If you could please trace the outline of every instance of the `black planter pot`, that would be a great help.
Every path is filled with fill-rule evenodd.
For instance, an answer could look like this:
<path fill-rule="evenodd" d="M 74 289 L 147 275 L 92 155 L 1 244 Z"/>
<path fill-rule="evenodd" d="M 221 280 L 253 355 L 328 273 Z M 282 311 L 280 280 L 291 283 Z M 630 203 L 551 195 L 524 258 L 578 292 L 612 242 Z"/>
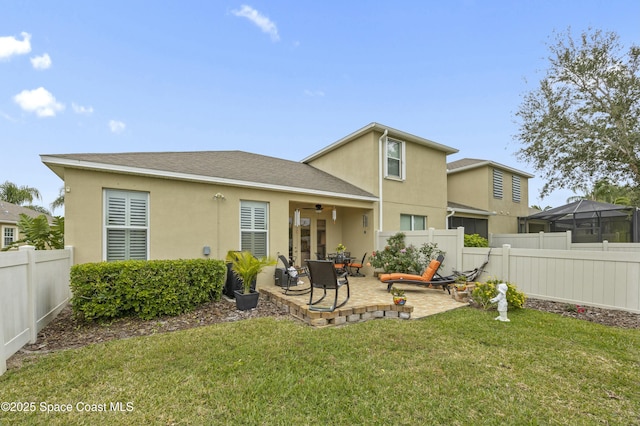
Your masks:
<path fill-rule="evenodd" d="M 253 290 L 248 294 L 244 294 L 242 290 L 236 290 L 234 292 L 236 303 L 237 309 L 242 310 L 248 310 L 256 308 L 258 303 L 259 295 L 258 291 Z"/>
<path fill-rule="evenodd" d="M 232 263 L 227 263 L 227 276 L 225 284 L 223 288 L 223 294 L 232 299 L 235 295 L 234 292 L 243 290 L 243 285 L 242 281 L 232 270 Z M 251 290 L 255 290 L 256 286 L 256 281 L 254 280 L 251 286 Z"/>

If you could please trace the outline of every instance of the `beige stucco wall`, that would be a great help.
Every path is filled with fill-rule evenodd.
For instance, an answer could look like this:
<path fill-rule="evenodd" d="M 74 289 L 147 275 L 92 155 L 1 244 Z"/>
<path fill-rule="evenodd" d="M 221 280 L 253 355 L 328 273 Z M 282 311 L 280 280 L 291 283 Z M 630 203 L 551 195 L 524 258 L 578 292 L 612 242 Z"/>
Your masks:
<path fill-rule="evenodd" d="M 520 174 L 521 199 L 519 203 L 514 202 L 512 198 L 512 178 L 514 174 L 510 171 L 501 169 L 503 173 L 503 199 L 497 199 L 493 197 L 493 166 L 485 166 L 450 174 L 448 178 L 448 187 L 449 201 L 496 213 L 488 217 L 488 233 L 518 233 L 518 217 L 528 217 L 528 178 Z M 471 215 L 462 215 L 467 217 Z"/>
<path fill-rule="evenodd" d="M 65 214 L 66 218 L 65 243 L 76 248 L 75 255 L 76 263 L 103 261 L 103 239 L 104 219 L 103 188 L 149 192 L 149 259 L 204 258 L 203 246 L 211 247 L 211 258 L 223 259 L 228 250 L 238 250 L 240 246 L 239 208 L 241 200 L 264 201 L 269 203 L 269 254 L 274 257 L 279 253 L 288 255 L 290 219 L 296 207 L 309 206 L 319 203 L 327 206 L 320 216 L 311 210 L 309 215 L 314 221 L 320 217 L 327 220 L 327 247 L 335 247 L 340 241 L 360 251 L 373 246 L 373 233 L 361 235 L 354 231 L 363 211 L 370 211 L 372 202 L 341 200 L 280 192 L 174 180 L 66 168 L 64 174 L 66 187 L 70 188 L 65 199 Z M 338 208 L 338 218 L 335 225 L 331 220 L 331 208 L 334 204 Z M 223 193 L 225 200 L 214 200 L 215 193 Z"/>
<path fill-rule="evenodd" d="M 398 230 L 400 226 L 400 214 L 407 214 L 428 216 L 428 227 L 445 228 L 447 197 L 446 154 L 438 150 L 389 135 L 394 140 L 405 142 L 406 179 L 402 181 L 391 179 L 383 179 L 383 206 L 382 231 Z M 330 152 L 312 161 L 311 165 L 341 178 L 376 195 L 379 195 L 379 139 L 383 133 L 371 131 Z M 379 229 L 380 219 L 378 203 L 375 203 L 370 220 L 371 231 Z"/>

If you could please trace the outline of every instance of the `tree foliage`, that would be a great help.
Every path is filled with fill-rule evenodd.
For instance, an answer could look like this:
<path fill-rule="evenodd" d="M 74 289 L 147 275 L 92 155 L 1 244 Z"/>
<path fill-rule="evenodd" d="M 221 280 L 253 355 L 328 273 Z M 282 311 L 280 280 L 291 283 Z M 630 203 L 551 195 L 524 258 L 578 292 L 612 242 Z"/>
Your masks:
<path fill-rule="evenodd" d="M 627 53 L 623 53 L 619 38 L 615 33 L 591 29 L 581 34 L 578 40 L 573 39 L 569 29 L 566 35 L 556 34 L 555 44 L 550 44 L 549 68 L 538 89 L 526 94 L 516 114 L 520 122 L 518 134 L 514 136 L 523 146 L 517 153 L 518 157 L 532 165 L 547 178 L 540 195 L 545 196 L 555 189 L 589 187 L 606 176 L 612 181 L 640 187 L 640 46 L 631 46 Z"/>
<path fill-rule="evenodd" d="M 25 244 L 34 246 L 36 250 L 57 249 L 64 249 L 64 217 L 54 217 L 52 225 L 50 225 L 46 216 L 42 215 L 33 218 L 24 214 L 20 214 L 20 219 L 17 224 L 22 238 L 15 241 L 10 245 L 4 248 L 3 251 Z"/>
<path fill-rule="evenodd" d="M 0 200 L 13 204 L 19 205 L 23 205 L 26 203 L 32 203 L 34 199 L 40 199 L 41 197 L 40 192 L 35 188 L 27 186 L 19 186 L 12 182 L 6 181 L 0 185 Z"/>

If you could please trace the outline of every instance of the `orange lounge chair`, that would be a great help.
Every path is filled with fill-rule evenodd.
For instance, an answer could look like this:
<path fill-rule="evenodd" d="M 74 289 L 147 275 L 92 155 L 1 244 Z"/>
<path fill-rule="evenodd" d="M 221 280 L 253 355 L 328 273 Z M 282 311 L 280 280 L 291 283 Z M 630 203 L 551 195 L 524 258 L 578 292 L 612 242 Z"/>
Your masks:
<path fill-rule="evenodd" d="M 392 286 L 397 283 L 410 284 L 432 287 L 441 286 L 444 292 L 445 288 L 450 293 L 448 285 L 455 282 L 455 276 L 442 277 L 436 273 L 445 257 L 440 255 L 435 259 L 431 260 L 429 264 L 425 269 L 422 275 L 418 275 L 402 273 L 396 273 L 384 274 L 380 276 L 379 280 L 387 285 L 387 291 L 390 291 Z"/>

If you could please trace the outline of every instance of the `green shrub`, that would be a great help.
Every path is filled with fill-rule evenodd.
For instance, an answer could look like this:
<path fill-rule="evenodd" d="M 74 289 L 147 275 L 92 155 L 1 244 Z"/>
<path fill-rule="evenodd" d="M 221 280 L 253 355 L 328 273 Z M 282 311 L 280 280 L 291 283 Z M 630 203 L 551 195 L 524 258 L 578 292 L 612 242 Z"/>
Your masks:
<path fill-rule="evenodd" d="M 475 287 L 472 293 L 472 300 L 480 305 L 486 310 L 494 307 L 498 304 L 489 301 L 497 295 L 497 285 L 503 281 L 495 279 L 491 279 L 484 283 L 475 283 Z M 506 297 L 509 309 L 514 309 L 523 308 L 526 298 L 525 294 L 517 290 L 516 286 L 510 282 L 506 282 L 508 288 L 507 290 Z"/>
<path fill-rule="evenodd" d="M 421 274 L 428 265 L 431 259 L 435 258 L 440 254 L 445 254 L 445 252 L 437 248 L 437 244 L 433 243 L 424 243 L 419 249 L 412 245 L 405 245 L 405 234 L 401 232 L 387 239 L 387 246 L 382 250 L 372 252 L 369 261 L 374 268 L 381 269 L 386 273 L 404 273 Z"/>
<path fill-rule="evenodd" d="M 71 301 L 74 314 L 87 320 L 102 319 L 109 319 L 127 316 L 137 316 L 143 319 L 148 319 L 163 315 L 178 315 L 192 310 L 199 305 L 211 300 L 220 300 L 225 278 L 226 266 L 223 261 L 202 259 L 184 260 L 126 261 L 114 262 L 88 263 L 73 266 L 71 270 L 70 285 L 73 295 Z"/>
<path fill-rule="evenodd" d="M 489 247 L 488 239 L 482 237 L 478 234 L 465 234 L 464 237 L 464 246 L 467 247 Z"/>

